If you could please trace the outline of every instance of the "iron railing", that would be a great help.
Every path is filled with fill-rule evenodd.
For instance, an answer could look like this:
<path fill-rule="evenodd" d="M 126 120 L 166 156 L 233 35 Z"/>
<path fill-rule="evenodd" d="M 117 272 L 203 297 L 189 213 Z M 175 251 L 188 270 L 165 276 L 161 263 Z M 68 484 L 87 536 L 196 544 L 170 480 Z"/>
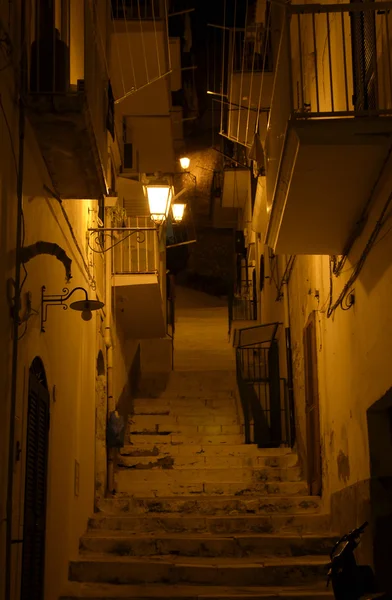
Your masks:
<path fill-rule="evenodd" d="M 228 310 L 229 332 L 230 335 L 233 321 L 257 321 L 257 299 L 254 299 L 249 296 L 237 295 L 232 292 L 230 292 L 228 296 Z"/>
<path fill-rule="evenodd" d="M 161 4 L 160 0 L 112 0 L 112 15 L 114 19 L 123 19 L 127 20 L 136 19 L 157 19 L 161 17 Z"/>
<path fill-rule="evenodd" d="M 260 23 L 247 27 L 245 31 L 233 31 L 231 40 L 232 48 L 232 62 L 233 72 L 253 72 L 270 71 L 272 67 L 270 37 L 267 33 L 267 31 L 263 24 Z"/>
<path fill-rule="evenodd" d="M 272 101 L 271 120 L 274 112 L 282 111 L 282 90 L 288 85 L 286 108 L 297 118 L 310 118 L 392 114 L 392 2 L 367 2 L 356 1 L 340 4 L 326 4 L 286 5 L 286 9 L 281 9 L 282 33 L 276 73 L 275 89 Z"/>
<path fill-rule="evenodd" d="M 279 362 L 279 351 L 278 342 L 275 336 L 278 327 L 273 328 L 273 333 L 271 339 L 265 340 L 265 334 L 272 325 L 269 324 L 250 328 L 253 339 L 259 337 L 260 341 L 237 347 L 236 352 L 236 364 L 237 382 L 244 418 L 244 427 L 245 443 L 255 443 L 260 447 L 269 447 L 292 446 L 293 442 L 291 409 L 289 403 L 286 379 L 280 377 Z"/>
<path fill-rule="evenodd" d="M 113 274 L 146 274 L 159 272 L 159 251 L 158 230 L 156 229 L 149 216 L 143 216 L 141 217 L 128 217 L 125 224 L 127 228 L 124 232 L 118 232 L 112 254 L 112 270 Z"/>

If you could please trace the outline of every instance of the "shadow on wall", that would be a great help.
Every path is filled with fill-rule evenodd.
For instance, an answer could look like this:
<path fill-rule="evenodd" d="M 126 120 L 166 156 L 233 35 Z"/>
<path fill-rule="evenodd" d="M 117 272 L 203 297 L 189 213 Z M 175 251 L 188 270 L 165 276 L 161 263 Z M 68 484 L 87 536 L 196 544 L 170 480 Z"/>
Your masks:
<path fill-rule="evenodd" d="M 367 414 L 369 441 L 370 467 L 371 478 L 370 483 L 370 504 L 372 520 L 374 565 L 376 577 L 381 589 L 392 592 L 392 582 L 390 574 L 392 550 L 392 388 L 368 409 Z"/>
<path fill-rule="evenodd" d="M 140 344 L 138 344 L 128 372 L 128 378 L 118 399 L 116 409 L 126 422 L 129 415 L 133 414 L 134 410 L 133 405 L 133 400 L 136 396 L 137 390 L 139 385 L 141 370 L 141 361 Z M 126 355 L 126 348 L 123 348 L 124 355 Z"/>

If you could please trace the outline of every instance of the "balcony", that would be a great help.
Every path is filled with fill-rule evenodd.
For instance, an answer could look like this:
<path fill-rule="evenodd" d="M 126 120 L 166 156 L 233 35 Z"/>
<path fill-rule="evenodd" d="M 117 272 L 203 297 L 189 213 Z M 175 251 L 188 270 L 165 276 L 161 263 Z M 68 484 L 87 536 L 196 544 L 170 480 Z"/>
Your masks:
<path fill-rule="evenodd" d="M 151 217 L 128 217 L 124 233 L 119 232 L 119 237 L 112 253 L 112 280 L 114 291 L 114 303 L 116 319 L 120 326 L 126 338 L 139 339 L 149 339 L 165 337 L 166 331 L 161 285 L 159 274 L 160 267 L 158 231 L 150 218 Z"/>
<path fill-rule="evenodd" d="M 250 148 L 252 144 L 257 120 L 257 128 L 261 139 L 265 138 L 268 114 L 272 93 L 273 78 L 272 65 L 272 57 L 269 39 L 263 24 L 258 24 L 247 28 L 246 32 L 242 31 L 232 31 L 230 41 L 230 54 L 229 61 L 227 119 L 227 134 L 229 138 Z"/>
<path fill-rule="evenodd" d="M 62 199 L 100 199 L 107 191 L 104 167 L 107 163 L 108 129 L 114 134 L 114 105 L 103 61 L 98 48 L 92 14 L 88 2 L 67 4 L 67 11 L 57 10 L 59 3 L 49 3 L 50 8 L 35 14 L 35 29 L 28 21 L 27 30 L 30 34 L 28 41 L 29 52 L 28 61 L 28 84 L 24 99 L 27 114 L 52 181 L 54 190 Z"/>
<path fill-rule="evenodd" d="M 265 209 L 268 216 L 265 241 L 277 254 L 342 254 L 382 172 L 392 143 L 392 83 L 390 30 L 392 25 L 391 2 L 353 2 L 348 4 L 304 5 L 287 5 L 286 9 L 274 5 L 275 30 L 280 28 L 279 50 L 277 59 L 276 76 L 265 150 L 267 161 L 267 183 Z"/>
<path fill-rule="evenodd" d="M 126 19 L 124 20 L 144 19 L 160 19 L 164 13 L 164 8 L 162 0 L 111 0 L 112 12 L 113 19 L 119 20 Z"/>

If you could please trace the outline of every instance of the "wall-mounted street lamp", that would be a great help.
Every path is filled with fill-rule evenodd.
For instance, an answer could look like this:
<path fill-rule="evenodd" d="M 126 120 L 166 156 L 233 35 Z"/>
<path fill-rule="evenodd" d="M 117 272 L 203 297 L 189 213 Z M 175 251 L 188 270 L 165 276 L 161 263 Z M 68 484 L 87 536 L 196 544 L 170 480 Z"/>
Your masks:
<path fill-rule="evenodd" d="M 87 291 L 82 287 L 76 287 L 71 291 L 67 288 L 63 288 L 62 294 L 56 295 L 45 294 L 46 288 L 44 285 L 41 289 L 41 332 L 45 332 L 44 324 L 47 322 L 47 312 L 48 306 L 62 306 L 65 311 L 69 307 L 74 310 L 81 312 L 81 316 L 84 321 L 89 321 L 92 317 L 92 311 L 98 310 L 104 306 L 104 303 L 93 299 L 89 299 Z M 82 291 L 85 295 L 84 299 L 74 302 L 69 305 L 65 302 L 77 291 Z"/>
<path fill-rule="evenodd" d="M 169 185 L 151 185 L 149 184 L 145 186 L 146 190 L 151 218 L 155 223 L 160 224 L 166 220 L 168 216 L 173 196 L 173 187 Z"/>
<path fill-rule="evenodd" d="M 182 157 L 181 159 L 180 157 L 180 162 L 181 168 L 185 170 L 185 171 L 189 168 L 190 164 L 190 159 L 187 157 Z"/>
<path fill-rule="evenodd" d="M 186 204 L 182 203 L 176 203 L 172 205 L 172 212 L 173 220 L 175 223 L 179 223 L 183 220 L 185 208 L 186 208 Z"/>

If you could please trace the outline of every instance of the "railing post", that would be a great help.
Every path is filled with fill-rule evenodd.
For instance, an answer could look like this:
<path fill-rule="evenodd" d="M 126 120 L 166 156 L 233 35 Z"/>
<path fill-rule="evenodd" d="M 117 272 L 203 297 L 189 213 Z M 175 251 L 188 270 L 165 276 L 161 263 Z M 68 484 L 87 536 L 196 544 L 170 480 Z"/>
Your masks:
<path fill-rule="evenodd" d="M 278 342 L 274 339 L 271 343 L 268 353 L 268 373 L 269 381 L 270 403 L 270 419 L 271 441 L 275 443 L 281 442 L 282 431 L 281 412 L 280 384 L 279 363 L 279 355 Z"/>

